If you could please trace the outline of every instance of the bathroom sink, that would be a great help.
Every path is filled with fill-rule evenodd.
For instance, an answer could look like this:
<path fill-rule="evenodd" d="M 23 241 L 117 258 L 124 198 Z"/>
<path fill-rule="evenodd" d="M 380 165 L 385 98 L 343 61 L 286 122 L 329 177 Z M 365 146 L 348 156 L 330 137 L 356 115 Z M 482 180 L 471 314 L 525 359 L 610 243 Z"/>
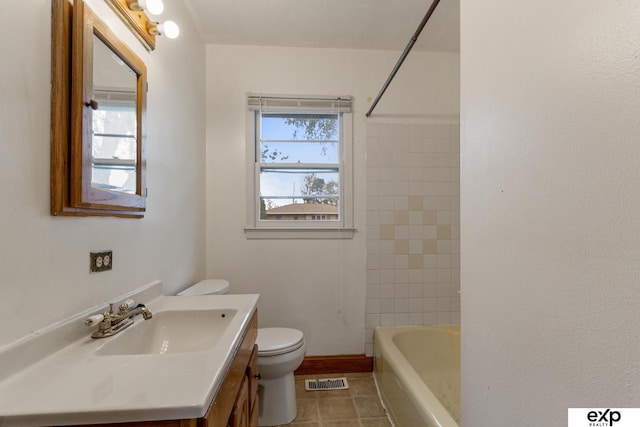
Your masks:
<path fill-rule="evenodd" d="M 153 317 L 147 320 L 137 319 L 135 324 L 111 338 L 104 338 L 105 343 L 94 353 L 101 356 L 124 355 L 156 355 L 205 351 L 213 347 L 229 326 L 237 311 L 233 309 L 212 309 L 208 310 L 168 310 L 153 313 Z"/>

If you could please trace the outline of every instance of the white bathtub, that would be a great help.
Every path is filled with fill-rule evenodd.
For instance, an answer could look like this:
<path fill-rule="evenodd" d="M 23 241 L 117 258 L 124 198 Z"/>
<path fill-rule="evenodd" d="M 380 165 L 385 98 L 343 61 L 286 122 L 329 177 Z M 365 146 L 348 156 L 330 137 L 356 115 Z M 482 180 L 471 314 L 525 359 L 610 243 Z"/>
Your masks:
<path fill-rule="evenodd" d="M 383 402 L 396 426 L 401 427 L 459 427 L 460 413 L 460 335 L 459 326 L 435 326 L 431 327 L 384 327 L 376 329 L 374 333 L 374 373 Z"/>

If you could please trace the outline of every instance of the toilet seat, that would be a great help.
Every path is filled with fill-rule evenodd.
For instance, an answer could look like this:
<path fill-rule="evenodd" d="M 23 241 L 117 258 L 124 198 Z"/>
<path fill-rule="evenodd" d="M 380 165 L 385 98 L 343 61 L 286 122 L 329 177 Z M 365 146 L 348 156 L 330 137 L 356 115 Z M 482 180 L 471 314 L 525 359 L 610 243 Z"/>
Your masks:
<path fill-rule="evenodd" d="M 181 296 L 198 296 L 202 295 L 225 294 L 228 292 L 230 286 L 229 281 L 222 279 L 205 279 L 188 288 L 177 294 Z"/>
<path fill-rule="evenodd" d="M 259 328 L 256 342 L 258 346 L 258 356 L 275 356 L 295 351 L 304 345 L 303 333 L 299 330 L 288 328 Z"/>

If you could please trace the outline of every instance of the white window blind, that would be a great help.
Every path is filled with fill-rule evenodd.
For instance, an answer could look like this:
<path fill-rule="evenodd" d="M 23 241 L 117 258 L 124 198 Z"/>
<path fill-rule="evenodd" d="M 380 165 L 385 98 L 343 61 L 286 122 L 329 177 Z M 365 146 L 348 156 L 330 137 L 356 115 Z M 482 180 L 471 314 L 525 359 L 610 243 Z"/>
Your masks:
<path fill-rule="evenodd" d="M 283 96 L 277 96 L 271 95 L 267 96 L 256 94 L 248 94 L 248 108 L 252 111 L 264 110 L 275 111 L 315 111 L 338 112 L 351 113 L 352 100 L 351 96 L 329 97 L 320 96 L 316 97 L 305 97 L 299 98 Z"/>

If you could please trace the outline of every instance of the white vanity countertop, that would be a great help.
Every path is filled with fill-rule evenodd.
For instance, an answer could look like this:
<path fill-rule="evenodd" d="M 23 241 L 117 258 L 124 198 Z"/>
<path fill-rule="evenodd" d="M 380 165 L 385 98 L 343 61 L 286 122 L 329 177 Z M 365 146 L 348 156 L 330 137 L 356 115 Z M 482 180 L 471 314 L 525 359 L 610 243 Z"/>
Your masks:
<path fill-rule="evenodd" d="M 199 418 L 203 416 L 221 383 L 228 366 L 256 307 L 259 295 L 223 295 L 180 297 L 160 296 L 150 301 L 143 301 L 152 313 L 170 310 L 236 309 L 237 313 L 216 345 L 209 350 L 187 353 L 136 355 L 96 355 L 95 353 L 112 338 L 92 339 L 89 334 L 96 328 L 87 328 L 86 336 L 16 373 L 0 381 L 0 426 L 74 425 L 79 424 L 145 421 Z M 141 316 L 134 316 L 135 323 L 144 321 Z"/>

